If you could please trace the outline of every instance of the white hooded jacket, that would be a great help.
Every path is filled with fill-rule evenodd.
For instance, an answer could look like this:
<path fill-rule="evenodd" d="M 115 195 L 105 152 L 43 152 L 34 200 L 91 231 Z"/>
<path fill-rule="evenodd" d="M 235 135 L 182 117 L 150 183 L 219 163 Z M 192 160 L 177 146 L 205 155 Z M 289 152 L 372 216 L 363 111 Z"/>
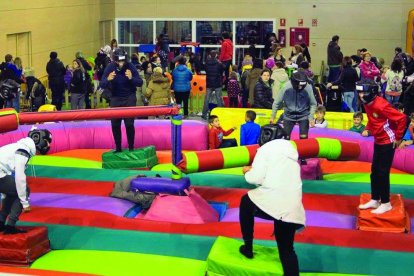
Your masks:
<path fill-rule="evenodd" d="M 302 201 L 302 183 L 300 173 L 300 167 L 298 163 L 298 152 L 289 140 L 278 139 L 268 142 L 259 148 L 252 164 L 252 169 L 245 174 L 245 178 L 248 183 L 258 185 L 258 188 L 248 192 L 249 197 L 253 203 L 266 213 L 276 219 L 281 221 L 305 225 L 305 213 Z"/>
<path fill-rule="evenodd" d="M 30 158 L 36 154 L 36 149 L 34 141 L 30 138 L 24 138 L 15 143 L 4 146 L 0 148 L 0 178 L 10 175 L 15 174 L 16 189 L 20 200 L 24 208 L 29 206 L 26 189 L 27 185 L 25 172 L 26 166 Z M 28 158 L 26 153 L 30 154 Z"/>

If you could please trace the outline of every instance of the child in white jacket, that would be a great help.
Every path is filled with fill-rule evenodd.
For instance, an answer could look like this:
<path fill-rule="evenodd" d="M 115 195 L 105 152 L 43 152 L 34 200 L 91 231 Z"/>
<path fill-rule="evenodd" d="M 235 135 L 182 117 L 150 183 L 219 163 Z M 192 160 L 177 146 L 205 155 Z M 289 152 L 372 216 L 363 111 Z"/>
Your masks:
<path fill-rule="evenodd" d="M 262 128 L 261 137 L 259 143 L 261 146 L 258 150 L 251 167 L 248 166 L 243 168 L 246 181 L 250 184 L 257 185 L 256 189 L 250 190 L 247 194 L 242 197 L 240 205 L 240 223 L 244 244 L 240 248 L 240 253 L 249 258 L 253 258 L 253 240 L 254 216 L 274 221 L 274 231 L 281 261 L 285 275 L 299 275 L 299 269 L 298 260 L 293 246 L 295 233 L 298 229 L 303 228 L 305 224 L 305 212 L 302 203 L 302 183 L 300 175 L 300 167 L 298 163 L 298 152 L 291 142 L 281 139 L 287 136 L 283 129 L 278 125 L 274 125 L 266 129 Z M 269 129 L 273 128 L 274 135 L 269 135 Z M 272 141 L 272 137 L 277 139 Z"/>
<path fill-rule="evenodd" d="M 0 193 L 6 194 L 3 200 L 0 215 L 0 231 L 4 231 L 4 234 L 15 234 L 27 232 L 16 228 L 15 225 L 18 220 L 20 215 L 23 210 L 26 212 L 30 211 L 30 207 L 28 199 L 29 194 L 25 172 L 26 166 L 31 157 L 37 153 L 46 154 L 50 147 L 52 136 L 48 130 L 32 129 L 29 133 L 29 137 L 22 139 L 15 143 L 4 146 L 0 148 Z"/>

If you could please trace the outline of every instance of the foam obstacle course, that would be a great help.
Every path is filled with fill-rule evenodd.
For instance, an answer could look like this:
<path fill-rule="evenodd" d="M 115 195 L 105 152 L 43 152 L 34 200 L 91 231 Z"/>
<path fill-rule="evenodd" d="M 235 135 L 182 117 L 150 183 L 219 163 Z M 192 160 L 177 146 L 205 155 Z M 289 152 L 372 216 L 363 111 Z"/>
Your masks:
<path fill-rule="evenodd" d="M 135 143 L 137 147 L 154 146 L 159 163 L 150 170 L 102 169 L 102 154 L 110 151 L 113 147 L 109 121 L 63 122 L 42 125 L 50 130 L 54 138 L 50 155 L 32 158 L 27 171 L 32 200 L 32 211 L 21 215 L 20 226 L 47 226 L 52 251 L 36 260 L 31 267 L 40 270 L 108 275 L 136 275 L 138 265 L 140 275 L 206 275 L 226 275 L 225 271 L 256 271 L 258 276 L 261 266 L 270 271 L 268 275 L 280 275 L 280 265 L 274 240 L 272 223 L 256 219 L 254 250 L 261 256 L 252 260 L 243 259 L 237 250 L 241 237 L 238 218 L 239 199 L 252 187 L 245 182 L 240 167 L 222 166 L 215 170 L 182 173 L 181 179 L 189 178 L 191 189 L 215 211 L 216 219 L 194 223 L 167 220 L 176 218 L 173 213 L 166 218 L 145 219 L 132 202 L 108 196 L 117 182 L 140 174 L 156 178 L 157 174 L 171 181 L 173 163 L 180 159 L 173 151 L 174 143 L 172 137 L 175 130 L 168 121 L 147 120 L 135 122 L 137 135 Z M 414 258 L 414 234 L 412 228 L 404 233 L 357 230 L 359 215 L 357 208 L 361 194 L 369 192 L 370 155 L 373 144 L 373 139 L 350 135 L 344 130 L 322 130 L 310 129 L 311 138 L 330 138 L 350 143 L 359 145 L 359 154 L 339 160 L 332 157 L 339 156 L 345 147 L 330 148 L 328 153 L 312 146 L 313 157 L 318 160 L 323 180 L 303 180 L 303 199 L 307 221 L 305 230 L 296 236 L 295 248 L 299 259 L 301 275 L 411 275 Z M 409 172 L 411 168 L 405 158 L 410 156 L 412 148 L 396 151 L 391 178 L 391 190 L 393 194 L 402 194 L 405 212 L 412 225 L 414 214 L 414 178 Z M 200 122 L 183 121 L 181 132 L 182 154 L 207 150 L 207 125 Z M 7 144 L 24 137 L 31 125 L 22 125 L 17 130 L 0 135 L 0 145 Z M 124 267 L 126 263 L 133 263 L 137 265 Z M 323 152 L 327 158 L 318 158 Z M 292 136 L 297 138 L 297 128 Z M 168 168 L 162 171 L 161 166 Z"/>

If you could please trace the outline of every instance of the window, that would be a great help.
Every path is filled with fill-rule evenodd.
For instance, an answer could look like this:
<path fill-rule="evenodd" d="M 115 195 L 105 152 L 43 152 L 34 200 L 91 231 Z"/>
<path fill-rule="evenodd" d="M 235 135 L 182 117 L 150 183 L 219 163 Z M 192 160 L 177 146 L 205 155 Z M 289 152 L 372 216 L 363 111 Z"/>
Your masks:
<path fill-rule="evenodd" d="M 157 36 L 162 33 L 163 34 L 168 34 L 170 44 L 178 44 L 181 42 L 189 41 L 190 43 L 192 40 L 192 22 L 190 21 L 157 21 L 156 24 L 156 34 Z"/>
<path fill-rule="evenodd" d="M 118 44 L 153 44 L 153 21 L 118 21 Z"/>
<path fill-rule="evenodd" d="M 248 45 L 252 42 L 256 43 L 254 44 L 264 45 L 266 40 L 266 35 L 273 32 L 273 21 L 236 21 L 236 45 Z"/>
<path fill-rule="evenodd" d="M 233 21 L 196 21 L 196 42 L 200 42 L 203 45 L 219 45 L 221 40 L 222 32 L 227 31 L 232 38 Z"/>

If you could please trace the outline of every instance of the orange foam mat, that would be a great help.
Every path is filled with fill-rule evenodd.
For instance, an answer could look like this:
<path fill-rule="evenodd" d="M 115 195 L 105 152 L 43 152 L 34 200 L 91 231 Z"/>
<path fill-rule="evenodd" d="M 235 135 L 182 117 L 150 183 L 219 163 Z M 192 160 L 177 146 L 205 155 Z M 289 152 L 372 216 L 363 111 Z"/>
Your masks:
<path fill-rule="evenodd" d="M 17 267 L 4 266 L 0 266 L 0 274 L 7 273 L 15 275 L 29 275 L 50 276 L 77 276 L 96 275 L 94 274 L 74 273 L 63 272 L 47 270 L 34 269 Z"/>
<path fill-rule="evenodd" d="M 102 154 L 106 152 L 110 151 L 110 149 L 77 149 L 73 150 L 70 150 L 51 154 L 51 156 L 69 157 L 83 159 L 93 161 L 102 162 Z M 172 152 L 170 151 L 157 151 L 156 153 L 158 160 L 159 164 L 164 164 L 173 162 L 172 161 Z M 188 151 L 182 151 L 184 153 Z"/>
<path fill-rule="evenodd" d="M 410 220 L 407 211 L 405 210 L 404 201 L 400 194 L 392 194 L 390 198 L 391 204 L 393 208 L 389 211 L 385 213 L 380 215 L 371 213 L 371 209 L 363 210 L 359 210 L 359 213 L 357 221 L 357 229 L 367 231 L 387 232 L 396 233 L 403 233 L 410 232 Z M 367 202 L 371 199 L 371 194 L 361 194 L 360 200 L 360 204 L 363 204 Z"/>
<path fill-rule="evenodd" d="M 344 173 L 370 173 L 371 171 L 371 163 L 367 162 L 357 161 L 330 161 L 326 159 L 322 158 L 320 160 L 320 164 L 322 171 L 323 174 Z M 401 174 L 406 174 L 408 173 L 392 168 L 390 173 Z"/>

